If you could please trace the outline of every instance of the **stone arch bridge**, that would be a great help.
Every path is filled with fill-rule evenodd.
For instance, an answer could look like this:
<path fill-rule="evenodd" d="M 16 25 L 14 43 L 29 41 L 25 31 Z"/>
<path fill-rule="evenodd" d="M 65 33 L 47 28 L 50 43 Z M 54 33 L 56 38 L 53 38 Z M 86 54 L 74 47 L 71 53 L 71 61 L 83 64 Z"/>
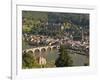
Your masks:
<path fill-rule="evenodd" d="M 28 49 L 23 50 L 23 54 L 24 53 L 24 50 L 27 54 L 30 50 L 32 53 L 39 52 L 40 53 L 50 51 L 54 50 L 58 50 L 60 46 L 45 46 L 41 47 L 37 47 Z"/>

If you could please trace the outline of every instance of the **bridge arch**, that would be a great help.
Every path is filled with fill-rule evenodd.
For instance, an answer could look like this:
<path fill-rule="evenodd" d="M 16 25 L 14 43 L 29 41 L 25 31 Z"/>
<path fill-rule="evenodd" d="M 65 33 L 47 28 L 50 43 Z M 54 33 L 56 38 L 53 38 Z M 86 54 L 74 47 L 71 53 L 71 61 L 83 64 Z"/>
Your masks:
<path fill-rule="evenodd" d="M 52 50 L 57 50 L 57 48 L 58 47 L 54 46 L 53 45 Z"/>
<path fill-rule="evenodd" d="M 50 47 L 49 47 L 47 48 L 47 52 L 49 52 L 53 49 Z"/>
<path fill-rule="evenodd" d="M 46 52 L 47 51 L 46 48 L 41 48 L 41 52 Z"/>
<path fill-rule="evenodd" d="M 46 50 L 46 48 L 42 48 L 41 50 L 41 54 L 43 55 L 40 56 L 45 57 L 46 57 L 47 48 Z"/>
<path fill-rule="evenodd" d="M 28 51 L 26 52 L 28 53 L 35 53 L 31 50 L 30 50 Z"/>
<path fill-rule="evenodd" d="M 35 49 L 34 51 L 34 55 L 37 57 L 39 57 L 41 52 L 39 49 Z"/>
<path fill-rule="evenodd" d="M 24 54 L 28 54 L 34 56 L 35 56 L 32 50 L 28 50 L 26 51 L 25 49 L 23 56 Z"/>
<path fill-rule="evenodd" d="M 26 52 L 26 50 L 24 50 L 23 49 L 22 54 L 25 54 Z"/>
<path fill-rule="evenodd" d="M 35 53 L 40 53 L 40 50 L 39 49 L 35 49 L 34 52 Z"/>

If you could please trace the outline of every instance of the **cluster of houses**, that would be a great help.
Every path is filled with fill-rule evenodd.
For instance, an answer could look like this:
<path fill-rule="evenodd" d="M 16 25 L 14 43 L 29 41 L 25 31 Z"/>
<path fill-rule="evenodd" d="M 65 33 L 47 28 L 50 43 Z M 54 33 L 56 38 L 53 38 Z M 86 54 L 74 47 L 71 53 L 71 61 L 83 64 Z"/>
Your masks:
<path fill-rule="evenodd" d="M 64 44 L 65 45 L 69 45 L 73 47 L 73 46 L 77 47 L 81 47 L 81 46 L 85 48 L 89 48 L 89 41 L 88 40 L 90 39 L 88 39 L 84 41 L 83 42 L 78 40 L 76 41 L 67 37 L 65 37 L 62 39 L 56 38 L 56 39 L 49 37 L 51 36 L 37 35 L 31 35 L 28 37 L 26 37 L 27 42 L 31 45 L 36 46 L 34 47 L 41 46 L 45 46 L 58 45 Z M 87 37 L 86 36 L 86 38 L 87 38 Z"/>

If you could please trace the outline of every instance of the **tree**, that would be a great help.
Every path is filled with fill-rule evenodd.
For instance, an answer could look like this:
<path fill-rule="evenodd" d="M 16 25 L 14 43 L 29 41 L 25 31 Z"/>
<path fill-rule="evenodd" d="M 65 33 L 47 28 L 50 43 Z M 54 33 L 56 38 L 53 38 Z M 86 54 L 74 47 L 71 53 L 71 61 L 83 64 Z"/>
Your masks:
<path fill-rule="evenodd" d="M 29 68 L 38 67 L 40 65 L 38 65 L 32 52 L 32 51 L 27 52 L 29 53 L 23 53 L 22 58 L 22 67 L 25 68 Z"/>
<path fill-rule="evenodd" d="M 65 45 L 61 45 L 59 51 L 60 52 L 59 56 L 55 62 L 55 65 L 58 67 L 63 67 L 72 66 L 72 62 L 73 62 L 69 54 L 69 52 Z"/>

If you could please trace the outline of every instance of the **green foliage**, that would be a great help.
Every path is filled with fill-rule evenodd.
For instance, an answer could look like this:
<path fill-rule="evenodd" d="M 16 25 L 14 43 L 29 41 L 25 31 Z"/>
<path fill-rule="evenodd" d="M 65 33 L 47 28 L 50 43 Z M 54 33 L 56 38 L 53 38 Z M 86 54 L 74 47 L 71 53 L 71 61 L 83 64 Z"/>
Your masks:
<path fill-rule="evenodd" d="M 63 13 L 49 12 L 45 12 L 29 11 L 22 11 L 22 19 L 23 25 L 22 23 L 23 28 L 23 30 L 22 28 L 23 33 L 28 33 L 38 35 L 38 34 L 43 35 L 47 35 L 53 37 L 58 35 L 59 36 L 63 36 L 63 35 L 59 29 L 58 31 L 59 27 L 58 25 L 58 29 L 52 28 L 55 30 L 49 29 L 51 26 L 51 28 L 54 26 L 50 25 L 49 24 L 49 28 L 46 26 L 46 23 L 55 24 L 59 24 L 59 23 L 63 25 L 64 27 L 64 31 L 67 31 L 65 32 L 70 31 L 68 32 L 74 36 L 72 37 L 76 36 L 74 37 L 78 36 L 79 38 L 81 35 L 81 29 L 83 29 L 88 30 L 89 28 L 89 14 L 82 14 L 76 13 L 78 14 L 74 13 Z M 72 34 L 73 30 L 75 32 Z"/>
<path fill-rule="evenodd" d="M 37 11 L 39 12 L 33 11 L 22 11 L 23 18 L 25 18 L 29 20 L 35 20 L 35 21 L 39 20 L 43 21 L 47 20 L 47 14 L 45 12 L 41 12 Z"/>
<path fill-rule="evenodd" d="M 34 57 L 32 52 L 30 50 L 28 53 L 24 53 L 22 56 L 22 68 L 29 68 L 40 67 L 40 65 L 38 65 L 35 59 L 35 57 Z"/>
<path fill-rule="evenodd" d="M 31 32 L 31 28 L 29 26 L 25 26 L 24 24 L 23 29 L 23 33 L 30 33 Z"/>
<path fill-rule="evenodd" d="M 65 45 L 61 45 L 59 51 L 60 53 L 58 58 L 55 63 L 56 66 L 59 67 L 63 67 L 72 66 L 72 64 L 73 60 L 72 62 L 70 55 L 69 57 L 69 53 Z"/>

